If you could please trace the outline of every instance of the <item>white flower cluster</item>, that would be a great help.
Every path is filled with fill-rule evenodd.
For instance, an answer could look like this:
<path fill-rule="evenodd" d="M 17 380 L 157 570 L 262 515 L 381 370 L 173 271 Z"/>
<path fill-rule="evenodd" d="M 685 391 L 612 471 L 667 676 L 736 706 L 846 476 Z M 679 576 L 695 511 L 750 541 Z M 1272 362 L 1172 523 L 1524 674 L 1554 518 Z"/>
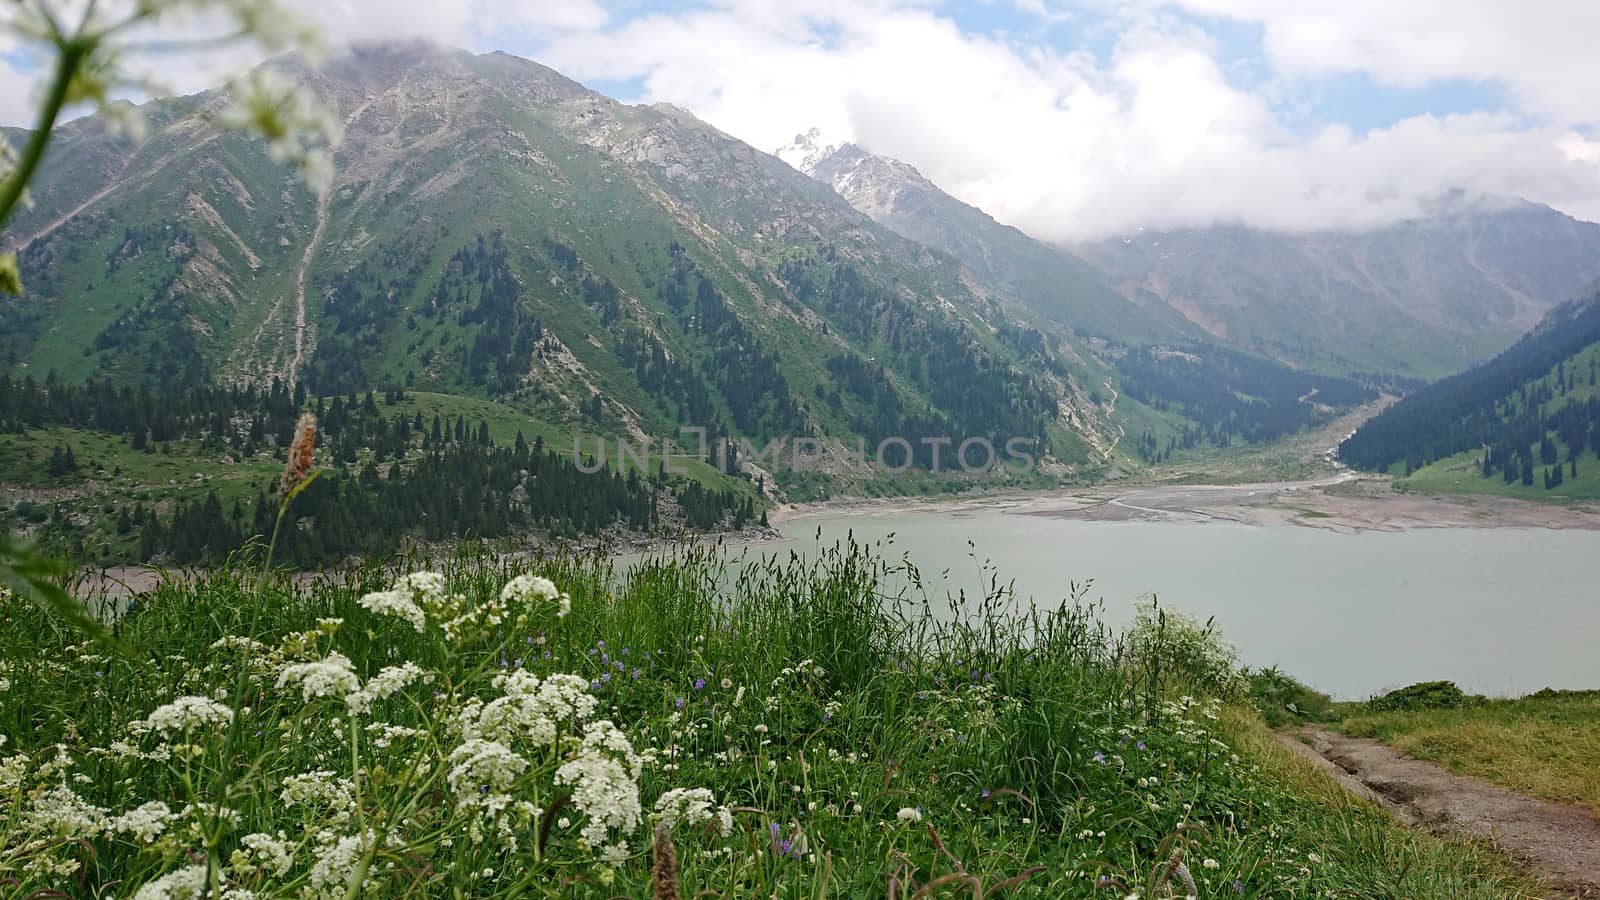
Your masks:
<path fill-rule="evenodd" d="M 530 766 L 527 760 L 499 742 L 479 739 L 469 739 L 451 752 L 448 761 L 451 767 L 446 780 L 452 791 L 462 797 L 476 797 L 486 790 L 498 793 L 508 792 L 515 782 Z"/>
<path fill-rule="evenodd" d="M 535 747 L 549 746 L 556 743 L 559 727 L 565 724 L 585 722 L 597 707 L 597 699 L 587 691 L 588 683 L 580 676 L 559 673 L 542 680 L 530 672 L 520 670 L 495 677 L 495 686 L 504 692 L 504 696 L 485 704 L 475 698 L 464 705 L 458 717 L 458 725 L 464 738 L 480 738 L 511 743 L 520 739 Z"/>
<path fill-rule="evenodd" d="M 539 818 L 540 811 L 530 803 L 516 799 L 510 793 L 516 782 L 529 768 L 529 762 L 502 743 L 479 739 L 470 739 L 452 751 L 447 762 L 452 766 L 446 776 L 447 783 L 457 796 L 460 806 L 474 815 L 467 831 L 473 843 L 482 843 L 484 836 L 482 825 L 493 824 L 505 848 L 515 851 L 518 832 Z"/>
<path fill-rule="evenodd" d="M 206 895 L 208 888 L 208 869 L 206 864 L 201 863 L 187 866 L 167 874 L 142 886 L 134 895 L 134 900 L 196 900 Z"/>
<path fill-rule="evenodd" d="M 555 775 L 555 782 L 573 787 L 572 803 L 589 818 L 580 832 L 580 840 L 590 848 L 604 848 L 609 829 L 628 834 L 637 829 L 642 813 L 637 782 L 642 769 L 642 762 L 626 735 L 609 720 L 597 720 L 586 725 L 582 742 L 575 756 L 560 766 Z"/>
<path fill-rule="evenodd" d="M 276 836 L 258 832 L 246 835 L 240 841 L 241 849 L 235 850 L 230 858 L 229 868 L 238 873 L 259 869 L 275 877 L 282 877 L 292 868 L 295 857 L 295 848 L 281 832 Z"/>
<path fill-rule="evenodd" d="M 336 777 L 332 771 L 320 770 L 290 776 L 283 779 L 283 789 L 279 797 L 286 806 L 322 806 L 328 810 L 332 821 L 342 823 L 348 820 L 355 809 L 354 791 L 353 786 L 348 780 Z"/>
<path fill-rule="evenodd" d="M 560 591 L 552 581 L 545 577 L 529 574 L 524 574 L 515 577 L 503 587 L 500 597 L 502 601 L 523 606 L 531 606 L 541 602 L 553 602 L 557 604 L 557 618 L 564 617 L 570 613 L 571 605 L 570 596 Z"/>
<path fill-rule="evenodd" d="M 334 173 L 331 146 L 337 145 L 342 135 L 340 124 L 319 101 L 302 87 L 272 69 L 259 66 L 231 87 L 235 103 L 219 116 L 219 125 L 260 134 L 267 139 L 269 155 L 274 161 L 290 163 L 299 167 L 306 182 L 315 192 L 325 192 L 331 185 Z"/>
<path fill-rule="evenodd" d="M 361 597 L 358 602 L 363 607 L 376 614 L 392 616 L 404 619 L 412 625 L 418 633 L 424 633 L 426 625 L 426 614 L 413 598 L 412 592 L 397 587 L 384 591 L 370 592 Z"/>
<path fill-rule="evenodd" d="M 336 651 L 322 660 L 288 665 L 281 670 L 276 685 L 280 690 L 291 685 L 300 685 L 302 693 L 302 698 L 307 701 L 324 697 L 333 697 L 344 699 L 360 689 L 360 682 L 349 659 Z"/>
<path fill-rule="evenodd" d="M 153 843 L 160 837 L 175 816 L 167 804 L 161 801 L 150 801 L 111 820 L 110 827 L 113 832 L 130 834 L 143 843 Z"/>
<path fill-rule="evenodd" d="M 691 826 L 704 822 L 715 821 L 722 836 L 727 836 L 731 831 L 733 825 L 731 812 L 727 807 L 718 805 L 712 792 L 705 788 L 678 788 L 667 791 L 659 797 L 653 808 L 670 830 L 680 824 Z"/>
<path fill-rule="evenodd" d="M 26 827 L 70 839 L 92 838 L 105 831 L 109 824 L 106 810 L 85 801 L 69 788 L 63 785 L 45 791 L 35 798 L 25 820 Z"/>
<path fill-rule="evenodd" d="M 314 898 L 341 898 L 348 895 L 347 885 L 353 876 L 367 848 L 376 842 L 378 836 L 370 829 L 362 835 L 350 835 L 338 837 L 326 832 L 319 835 L 320 845 L 316 860 L 309 874 L 309 883 L 303 895 Z"/>
<path fill-rule="evenodd" d="M 389 590 L 365 594 L 358 602 L 371 612 L 402 618 L 420 633 L 424 633 L 430 620 L 435 622 L 448 639 L 457 642 L 477 627 L 495 627 L 505 622 L 513 607 L 522 610 L 541 604 L 556 603 L 558 617 L 568 615 L 571 599 L 546 578 L 528 574 L 518 576 L 506 584 L 498 596 L 475 602 L 458 592 L 451 592 L 443 575 L 436 572 L 420 571 L 401 576 Z"/>
<path fill-rule="evenodd" d="M 408 660 L 403 665 L 386 667 L 359 689 L 348 694 L 345 698 L 346 705 L 352 715 L 361 715 L 369 712 L 373 702 L 389 697 L 418 680 L 424 680 L 428 678 L 422 669 Z"/>
<path fill-rule="evenodd" d="M 144 720 L 134 726 L 137 731 L 156 731 L 166 735 L 178 732 L 188 732 L 213 726 L 224 726 L 231 722 L 233 715 L 232 709 L 209 698 L 196 696 L 184 696 L 157 708 Z"/>

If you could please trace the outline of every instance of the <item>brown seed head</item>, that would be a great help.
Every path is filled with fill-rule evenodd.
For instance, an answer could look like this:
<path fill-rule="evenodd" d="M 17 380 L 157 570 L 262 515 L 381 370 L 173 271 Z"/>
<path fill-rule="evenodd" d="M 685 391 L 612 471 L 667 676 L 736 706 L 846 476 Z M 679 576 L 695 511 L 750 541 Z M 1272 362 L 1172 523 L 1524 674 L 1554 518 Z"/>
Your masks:
<path fill-rule="evenodd" d="M 308 478 L 312 468 L 316 438 L 316 417 L 309 413 L 303 413 L 298 420 L 293 439 L 288 449 L 285 465 L 280 482 L 280 497 L 285 498 Z"/>
<path fill-rule="evenodd" d="M 654 836 L 653 859 L 653 900 L 680 900 L 678 869 L 675 850 L 669 830 L 665 822 L 660 822 L 657 826 Z"/>

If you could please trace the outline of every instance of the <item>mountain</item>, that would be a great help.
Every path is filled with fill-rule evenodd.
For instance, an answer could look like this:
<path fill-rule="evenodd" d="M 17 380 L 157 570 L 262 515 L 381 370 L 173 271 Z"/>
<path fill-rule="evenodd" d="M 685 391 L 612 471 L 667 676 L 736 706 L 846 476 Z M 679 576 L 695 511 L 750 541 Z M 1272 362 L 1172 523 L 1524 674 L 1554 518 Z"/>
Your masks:
<path fill-rule="evenodd" d="M 29 293 L 0 307 L 0 360 L 38 378 L 168 384 L 301 382 L 315 395 L 395 388 L 483 397 L 514 404 L 545 421 L 581 424 L 612 434 L 677 435 L 680 424 L 754 442 L 813 434 L 847 447 L 896 435 L 1038 439 L 1067 463 L 1085 462 L 1106 426 L 1073 383 L 1093 363 L 1064 356 L 1055 341 L 968 281 L 958 261 L 874 223 L 822 184 L 671 106 L 624 106 L 527 59 L 406 44 L 354 49 L 314 71 L 289 58 L 274 62 L 334 110 L 345 128 L 332 191 L 316 198 L 268 159 L 261 142 L 212 128 L 203 114 L 226 102 L 218 92 L 150 104 L 152 137 L 134 145 L 91 117 L 63 126 L 34 193 L 37 203 L 13 228 Z"/>
<path fill-rule="evenodd" d="M 1104 383 L 1089 396 L 1124 400 L 1117 435 L 1130 437 L 1127 448 L 1147 462 L 1163 462 L 1179 451 L 1268 441 L 1326 418 L 1330 411 L 1377 399 L 1376 391 L 1348 380 L 1232 349 L 1160 300 L 1137 294 L 1131 299 L 1119 295 L 1099 272 L 1064 248 L 1040 242 L 943 192 L 912 166 L 827 137 L 813 128 L 776 151 L 776 156 L 831 187 L 856 209 L 900 235 L 959 259 L 965 279 L 984 293 L 1005 300 L 1008 311 L 1056 324 L 1063 332 L 1063 345 L 1081 359 L 1099 360 L 1111 366 Z"/>
<path fill-rule="evenodd" d="M 1600 275 L 1600 225 L 1578 221 L 1547 207 L 1519 201 L 1471 199 L 1458 195 L 1445 200 L 1429 216 L 1366 232 L 1276 233 L 1240 227 L 1216 227 L 1166 232 L 1146 231 L 1072 248 L 1106 274 L 1127 298 L 1171 306 L 1221 341 L 1274 358 L 1331 371 L 1392 373 L 1429 378 L 1455 373 L 1508 347 L 1551 309 Z"/>
<path fill-rule="evenodd" d="M 898 160 L 870 153 L 855 144 L 833 142 L 814 127 L 775 152 L 778 157 L 831 187 L 857 210 L 904 237 L 948 254 L 963 263 L 973 280 L 989 293 L 1005 298 L 1030 313 L 1062 324 L 1081 334 L 1129 344 L 1204 338 L 1205 332 L 1163 303 L 1120 296 L 1100 273 L 1068 250 L 1038 241 L 945 193 L 913 167 Z"/>
<path fill-rule="evenodd" d="M 1422 485 L 1444 483 L 1461 490 L 1556 490 L 1570 496 L 1600 496 L 1600 467 L 1592 454 L 1600 449 L 1600 285 L 1591 285 L 1583 297 L 1557 306 L 1530 333 L 1489 362 L 1416 391 L 1362 426 L 1340 446 L 1340 458 L 1355 467 L 1410 475 Z"/>

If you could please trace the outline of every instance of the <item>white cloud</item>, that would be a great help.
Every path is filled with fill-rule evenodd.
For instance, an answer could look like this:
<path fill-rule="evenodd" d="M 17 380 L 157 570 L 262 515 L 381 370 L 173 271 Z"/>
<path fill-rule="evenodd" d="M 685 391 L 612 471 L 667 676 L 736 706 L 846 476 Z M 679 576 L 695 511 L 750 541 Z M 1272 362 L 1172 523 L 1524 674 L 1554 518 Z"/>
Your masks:
<path fill-rule="evenodd" d="M 1440 194 L 1455 189 L 1524 197 L 1600 218 L 1600 159 L 1564 119 L 1529 125 L 1521 116 L 1493 114 L 1420 116 L 1360 135 L 1334 124 L 1307 133 L 1287 127 L 1267 99 L 1281 84 L 1248 91 L 1232 83 L 1217 49 L 1196 24 L 1178 21 L 1150 3 L 1128 2 L 1110 10 L 1118 34 L 1108 60 L 964 34 L 938 10 L 889 3 L 798 7 L 779 22 L 768 16 L 768 4 L 726 0 L 718 9 L 638 20 L 609 31 L 571 34 L 551 42 L 540 56 L 578 78 L 643 77 L 648 98 L 687 107 L 729 133 L 770 151 L 810 125 L 912 163 L 951 193 L 1045 239 L 1083 239 L 1145 226 L 1172 227 L 1227 221 L 1281 229 L 1362 228 L 1422 213 Z M 1299 37 L 1273 43 L 1273 61 L 1288 77 L 1326 72 L 1359 35 L 1360 20 L 1320 28 L 1310 15 L 1283 27 Z M 1278 6 L 1265 0 L 1183 0 L 1204 13 L 1240 16 Z M 1441 61 L 1407 71 L 1371 68 L 1381 78 L 1421 82 L 1448 75 L 1450 63 Z M 1452 49 L 1469 40 L 1448 33 L 1449 16 L 1432 22 L 1436 39 Z M 1397 43 L 1369 51 L 1375 59 L 1406 44 Z M 1294 65 L 1277 55 L 1303 54 Z"/>
<path fill-rule="evenodd" d="M 1263 30 L 1263 47 L 1274 65 L 1283 72 L 1313 75 L 1344 72 L 1366 72 L 1398 85 L 1419 86 L 1438 79 L 1488 80 L 1505 85 L 1528 112 L 1582 124 L 1600 123 L 1600 56 L 1594 52 L 1594 37 L 1600 33 L 1600 5 L 1588 0 L 1523 0 L 1519 2 L 1462 2 L 1455 0 L 1236 0 L 1170 0 L 1195 13 L 1259 24 Z"/>
<path fill-rule="evenodd" d="M 1082 239 L 1133 229 L 1233 222 L 1284 229 L 1365 228 L 1423 212 L 1440 195 L 1454 189 L 1523 197 L 1600 220 L 1600 141 L 1591 129 L 1600 117 L 1600 59 L 1584 45 L 1600 28 L 1600 5 L 1583 0 L 1515 5 L 1428 0 L 1152 0 L 1011 0 L 1045 24 L 1067 22 L 1111 39 L 1104 55 L 1054 49 L 1035 34 L 997 38 L 962 32 L 937 0 L 718 0 L 684 10 L 640 14 L 631 0 L 604 5 L 593 0 L 286 0 L 319 25 L 331 43 L 422 35 L 475 50 L 532 48 L 537 59 L 581 80 L 641 79 L 646 101 L 671 101 L 763 150 L 773 150 L 811 126 L 913 164 L 951 193 L 1045 239 Z M 1324 75 L 1362 71 L 1382 83 L 1417 86 L 1452 78 L 1484 79 L 1502 86 L 1512 106 L 1505 111 L 1411 118 L 1367 133 L 1332 124 L 1306 126 L 1304 112 L 1287 101 L 1315 94 Z M 1268 82 L 1244 85 L 1196 15 L 1259 24 Z M 182 91 L 211 86 L 219 77 L 215 65 L 185 63 L 167 80 Z M 16 72 L 0 62 L 0 121 L 20 122 Z"/>

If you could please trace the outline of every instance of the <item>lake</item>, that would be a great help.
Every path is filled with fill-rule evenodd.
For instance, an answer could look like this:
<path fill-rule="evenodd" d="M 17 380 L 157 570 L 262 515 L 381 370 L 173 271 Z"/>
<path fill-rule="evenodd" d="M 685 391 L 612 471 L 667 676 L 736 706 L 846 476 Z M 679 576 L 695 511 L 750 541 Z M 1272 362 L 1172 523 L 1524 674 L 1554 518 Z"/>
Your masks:
<path fill-rule="evenodd" d="M 980 507 L 886 512 L 825 512 L 792 518 L 780 527 L 789 540 L 760 550 L 814 549 L 818 527 L 827 544 L 853 533 L 858 541 L 893 540 L 895 555 L 905 551 L 938 596 L 964 588 L 970 596 L 980 588 L 979 564 L 987 558 L 1023 597 L 1053 603 L 1067 595 L 1069 582 L 1093 580 L 1090 598 L 1104 600 L 1109 621 L 1125 624 L 1142 594 L 1205 619 L 1212 615 L 1248 665 L 1275 665 L 1339 699 L 1355 699 L 1420 680 L 1451 679 L 1467 690 L 1492 695 L 1516 695 L 1544 688 L 1600 688 L 1600 592 L 1595 575 L 1600 533 L 1584 530 L 1455 527 L 1347 534 L 1287 524 L 1252 525 L 1215 521 L 1087 521 L 1027 514 L 1003 508 Z"/>

